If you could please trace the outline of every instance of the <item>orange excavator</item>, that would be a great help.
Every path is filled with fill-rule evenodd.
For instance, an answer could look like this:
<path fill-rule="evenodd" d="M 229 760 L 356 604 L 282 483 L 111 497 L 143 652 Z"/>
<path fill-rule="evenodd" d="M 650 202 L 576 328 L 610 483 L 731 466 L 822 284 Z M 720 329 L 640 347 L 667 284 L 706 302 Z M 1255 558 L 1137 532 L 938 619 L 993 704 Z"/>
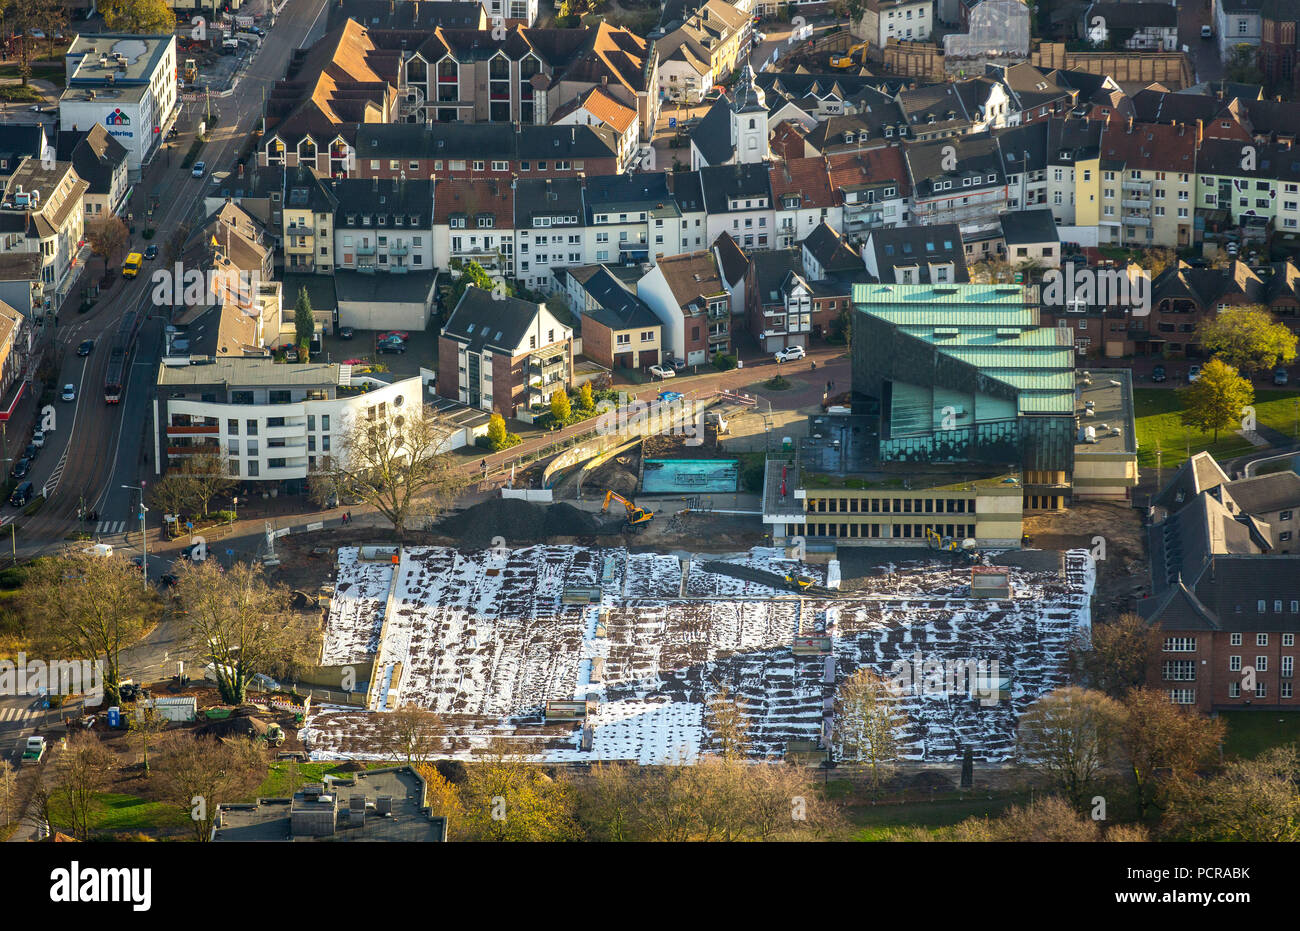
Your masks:
<path fill-rule="evenodd" d="M 636 505 L 631 501 L 611 490 L 608 490 L 602 506 L 602 513 L 606 513 L 609 508 L 611 501 L 617 501 L 625 506 L 626 514 L 626 524 L 628 529 L 634 532 L 639 532 L 654 519 L 654 513 Z"/>

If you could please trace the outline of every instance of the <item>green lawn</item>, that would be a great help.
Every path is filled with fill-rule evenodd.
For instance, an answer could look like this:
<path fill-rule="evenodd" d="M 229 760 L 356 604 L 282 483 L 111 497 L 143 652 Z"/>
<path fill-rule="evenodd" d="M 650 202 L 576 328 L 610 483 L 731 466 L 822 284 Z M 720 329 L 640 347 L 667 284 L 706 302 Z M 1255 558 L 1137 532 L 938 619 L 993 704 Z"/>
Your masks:
<path fill-rule="evenodd" d="M 860 797 L 852 799 L 845 811 L 851 826 L 845 839 L 861 841 L 883 841 L 892 829 L 909 826 L 918 826 L 931 830 L 956 824 L 970 817 L 999 816 L 1009 805 L 1028 802 L 1030 793 L 987 792 L 969 792 L 947 792 L 932 800 L 881 803 L 874 806 Z M 832 780 L 829 787 L 829 797 L 845 800 L 850 791 L 848 782 Z"/>
<path fill-rule="evenodd" d="M 92 834 L 121 833 L 144 831 L 160 828 L 184 828 L 190 825 L 185 813 L 173 804 L 153 801 L 131 795 L 115 793 L 101 793 L 93 803 L 90 821 Z M 69 821 L 66 808 L 58 799 L 51 801 L 51 819 L 54 824 L 65 824 Z"/>
<path fill-rule="evenodd" d="M 1137 438 L 1139 445 L 1139 467 L 1155 468 L 1157 447 L 1162 451 L 1161 464 L 1163 469 L 1175 468 L 1188 458 L 1188 452 L 1209 451 L 1218 459 L 1228 459 L 1248 453 L 1255 448 L 1242 437 L 1230 431 L 1222 431 L 1216 442 L 1213 435 L 1182 424 L 1179 415 L 1182 408 L 1177 390 L 1145 388 L 1135 388 L 1134 393 Z M 1297 435 L 1297 416 L 1300 412 L 1300 392 L 1261 390 L 1256 392 L 1255 407 L 1258 423 L 1293 437 Z"/>
<path fill-rule="evenodd" d="M 282 798 L 290 796 L 290 762 L 276 762 L 271 764 L 268 776 L 256 791 L 255 796 L 263 798 Z M 333 775 L 344 777 L 350 775 L 336 762 L 323 762 L 319 763 L 298 763 L 298 785 L 322 781 L 325 775 Z M 365 763 L 367 769 L 385 768 L 396 764 L 381 761 Z"/>
<path fill-rule="evenodd" d="M 1224 744 L 1224 755 L 1252 758 L 1271 747 L 1300 741 L 1300 712 L 1281 712 L 1257 710 L 1220 711 L 1227 727 L 1227 734 Z"/>

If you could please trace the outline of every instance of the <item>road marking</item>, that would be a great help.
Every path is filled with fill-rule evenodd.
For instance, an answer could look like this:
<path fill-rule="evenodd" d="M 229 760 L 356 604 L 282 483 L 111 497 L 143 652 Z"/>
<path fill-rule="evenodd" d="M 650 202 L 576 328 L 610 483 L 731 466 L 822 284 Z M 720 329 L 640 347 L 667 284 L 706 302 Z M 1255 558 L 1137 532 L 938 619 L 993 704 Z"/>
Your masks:
<path fill-rule="evenodd" d="M 96 533 L 109 535 L 121 533 L 125 530 L 125 521 L 100 521 L 97 525 Z"/>
<path fill-rule="evenodd" d="M 0 722 L 24 721 L 29 719 L 34 715 L 30 707 L 9 707 L 0 709 Z"/>

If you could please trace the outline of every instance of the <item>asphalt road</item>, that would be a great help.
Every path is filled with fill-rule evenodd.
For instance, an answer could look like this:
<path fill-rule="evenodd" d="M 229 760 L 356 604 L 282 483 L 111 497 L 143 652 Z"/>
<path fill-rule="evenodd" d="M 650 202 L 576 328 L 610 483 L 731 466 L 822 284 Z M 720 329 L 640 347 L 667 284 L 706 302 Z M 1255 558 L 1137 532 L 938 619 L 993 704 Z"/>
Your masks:
<path fill-rule="evenodd" d="M 152 475 L 150 425 L 152 388 L 159 359 L 165 319 L 156 313 L 144 321 L 128 371 L 127 389 L 120 405 L 106 405 L 102 392 L 104 373 L 117 325 L 129 306 L 151 313 L 149 267 L 136 280 L 117 279 L 84 317 L 76 312 L 82 287 L 99 277 L 100 259 L 92 259 L 82 282 L 73 288 L 60 314 L 54 349 L 61 361 L 59 383 L 79 386 L 76 404 L 54 402 L 56 425 L 29 476 L 38 490 L 56 476 L 58 482 L 43 509 L 23 526 L 27 553 L 56 546 L 77 526 L 77 510 L 83 506 L 99 512 L 99 521 L 84 528 L 108 540 L 138 527 L 139 492 L 122 486 L 137 486 Z M 291 0 L 280 14 L 263 47 L 231 97 L 212 100 L 222 117 L 201 155 L 210 171 L 230 168 L 260 116 L 264 91 L 282 76 L 293 49 L 323 34 L 326 0 Z M 184 131 L 169 154 L 159 154 L 136 185 L 130 208 L 138 234 L 150 193 L 164 206 L 154 222 L 157 231 L 152 241 L 162 247 L 181 224 L 201 219 L 201 201 L 210 177 L 196 178 L 179 164 L 193 137 Z M 76 357 L 76 346 L 87 337 L 97 341 L 89 358 Z M 189 105 L 197 112 L 182 117 L 179 126 L 190 126 L 202 103 Z M 133 236 L 131 250 L 143 251 L 145 240 Z M 5 504 L 5 517 L 12 519 L 15 512 Z"/>

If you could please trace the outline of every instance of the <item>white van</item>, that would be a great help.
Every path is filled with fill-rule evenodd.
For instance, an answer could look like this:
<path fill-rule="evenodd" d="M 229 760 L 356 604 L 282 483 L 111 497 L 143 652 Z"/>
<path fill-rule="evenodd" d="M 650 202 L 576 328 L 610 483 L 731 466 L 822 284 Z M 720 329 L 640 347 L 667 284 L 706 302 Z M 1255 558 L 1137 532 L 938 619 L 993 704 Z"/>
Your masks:
<path fill-rule="evenodd" d="M 102 557 L 112 557 L 115 548 L 110 544 L 104 544 L 100 543 L 86 549 L 85 553 Z"/>

